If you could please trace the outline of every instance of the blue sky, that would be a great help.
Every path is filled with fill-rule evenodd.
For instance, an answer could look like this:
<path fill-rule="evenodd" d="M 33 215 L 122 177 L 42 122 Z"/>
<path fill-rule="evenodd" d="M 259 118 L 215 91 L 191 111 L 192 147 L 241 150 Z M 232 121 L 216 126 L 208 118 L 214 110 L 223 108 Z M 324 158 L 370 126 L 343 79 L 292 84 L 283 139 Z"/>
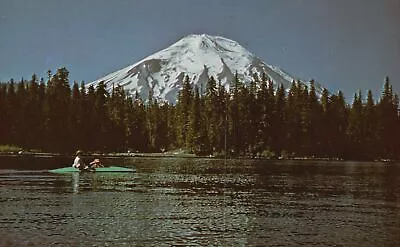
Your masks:
<path fill-rule="evenodd" d="M 0 0 L 0 81 L 7 81 L 11 78 L 18 80 L 22 77 L 29 79 L 34 72 L 44 78 L 48 69 L 54 70 L 65 65 L 70 72 L 70 80 L 89 82 L 123 67 L 132 64 L 149 55 L 168 46 L 186 35 L 196 33 L 204 33 L 223 36 L 237 41 L 243 46 L 266 62 L 280 67 L 295 77 L 307 80 L 313 78 L 332 91 L 342 89 L 349 101 L 357 90 L 373 90 L 375 99 L 379 97 L 385 76 L 389 76 L 396 92 L 400 93 L 400 0 L 273 0 L 200 0 L 117 0 L 113 1 L 97 0 Z"/>

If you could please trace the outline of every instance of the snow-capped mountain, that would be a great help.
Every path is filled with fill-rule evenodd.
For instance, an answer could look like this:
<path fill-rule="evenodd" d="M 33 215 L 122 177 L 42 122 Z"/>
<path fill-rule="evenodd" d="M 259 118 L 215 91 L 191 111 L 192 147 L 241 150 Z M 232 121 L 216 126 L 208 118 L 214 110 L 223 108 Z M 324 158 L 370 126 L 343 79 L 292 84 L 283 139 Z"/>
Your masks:
<path fill-rule="evenodd" d="M 103 80 L 106 85 L 107 90 L 112 90 L 113 86 L 121 85 L 128 94 L 133 95 L 137 92 L 144 99 L 148 98 L 150 90 L 153 89 L 153 95 L 158 99 L 167 101 L 171 103 L 176 103 L 177 95 L 182 86 L 185 75 L 188 75 L 192 83 L 198 85 L 200 89 L 205 89 L 209 77 L 213 76 L 217 81 L 220 80 L 227 89 L 234 78 L 236 71 L 240 79 L 246 83 L 250 82 L 254 73 L 261 75 L 264 71 L 272 81 L 278 85 L 282 83 L 287 89 L 294 78 L 275 66 L 266 64 L 260 59 L 248 51 L 235 41 L 218 36 L 203 35 L 190 35 L 185 37 L 168 47 L 158 52 L 153 54 L 134 64 L 87 84 L 88 88 L 91 85 L 95 86 Z"/>

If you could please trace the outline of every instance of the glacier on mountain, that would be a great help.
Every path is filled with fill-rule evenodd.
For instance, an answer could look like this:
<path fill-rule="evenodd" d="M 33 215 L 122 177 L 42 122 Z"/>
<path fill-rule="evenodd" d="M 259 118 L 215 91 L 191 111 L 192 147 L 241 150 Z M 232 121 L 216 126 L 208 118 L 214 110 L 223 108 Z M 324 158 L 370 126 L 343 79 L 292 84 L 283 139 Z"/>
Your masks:
<path fill-rule="evenodd" d="M 212 76 L 224 86 L 228 89 L 234 78 L 236 72 L 240 80 L 246 83 L 251 81 L 254 73 L 260 74 L 265 73 L 276 85 L 283 84 L 287 89 L 294 78 L 277 67 L 265 63 L 259 58 L 248 51 L 235 41 L 222 37 L 202 34 L 200 35 L 190 35 L 185 37 L 168 47 L 145 58 L 134 64 L 87 84 L 88 88 L 91 84 L 95 87 L 102 81 L 104 82 L 108 91 L 120 84 L 129 95 L 134 95 L 138 92 L 142 99 L 147 99 L 152 89 L 153 96 L 159 100 L 175 104 L 177 99 L 177 95 L 182 86 L 185 75 L 188 75 L 192 84 L 197 84 L 201 91 L 205 89 L 208 79 Z"/>

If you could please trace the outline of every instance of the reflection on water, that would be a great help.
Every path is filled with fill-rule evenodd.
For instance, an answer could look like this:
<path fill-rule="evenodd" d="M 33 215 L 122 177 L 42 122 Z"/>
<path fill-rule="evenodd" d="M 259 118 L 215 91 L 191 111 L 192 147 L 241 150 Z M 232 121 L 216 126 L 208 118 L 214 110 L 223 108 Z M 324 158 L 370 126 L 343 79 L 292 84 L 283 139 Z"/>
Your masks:
<path fill-rule="evenodd" d="M 30 171 L 0 170 L 0 246 L 58 246 L 133 246 L 194 245 L 253 246 L 258 245 L 281 246 L 295 245 L 344 246 L 400 246 L 400 164 L 333 162 L 304 162 L 283 161 L 279 162 L 238 160 L 230 161 L 199 159 L 133 159 L 123 161 L 126 166 L 135 166 L 137 173 L 124 173 L 52 174 L 45 171 Z"/>
<path fill-rule="evenodd" d="M 77 173 L 73 173 L 72 176 L 72 190 L 74 193 L 78 193 L 79 191 L 79 175 L 81 174 Z"/>

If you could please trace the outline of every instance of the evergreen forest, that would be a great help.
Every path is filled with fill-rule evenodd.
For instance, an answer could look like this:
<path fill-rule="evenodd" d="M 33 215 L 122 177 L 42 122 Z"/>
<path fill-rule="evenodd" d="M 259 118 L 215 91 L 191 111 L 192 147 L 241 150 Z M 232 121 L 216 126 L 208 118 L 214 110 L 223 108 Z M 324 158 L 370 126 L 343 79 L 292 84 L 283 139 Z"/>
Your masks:
<path fill-rule="evenodd" d="M 364 95 L 360 92 L 355 93 L 351 103 L 347 103 L 342 92 L 332 93 L 325 89 L 317 89 L 313 80 L 306 84 L 294 80 L 289 89 L 281 85 L 274 85 L 267 75 L 254 75 L 251 83 L 245 84 L 236 77 L 229 85 L 229 91 L 211 76 L 205 89 L 191 86 L 190 78 L 186 76 L 175 105 L 160 101 L 154 98 L 151 91 L 147 100 L 140 99 L 138 95 L 131 97 L 117 84 L 109 93 L 104 83 L 86 88 L 84 83 L 69 83 L 69 71 L 65 68 L 60 68 L 53 74 L 50 70 L 46 79 L 40 79 L 34 74 L 31 79 L 16 82 L 12 79 L 0 84 L 0 144 L 17 146 L 25 150 L 36 150 L 59 153 L 70 153 L 78 149 L 88 152 L 162 152 L 172 150 L 181 150 L 199 155 L 227 155 L 231 157 L 249 157 L 284 158 L 303 157 L 364 160 L 387 159 L 400 159 L 400 131 L 399 98 L 393 91 L 389 78 L 385 79 L 381 95 L 375 99 L 370 90 Z"/>

